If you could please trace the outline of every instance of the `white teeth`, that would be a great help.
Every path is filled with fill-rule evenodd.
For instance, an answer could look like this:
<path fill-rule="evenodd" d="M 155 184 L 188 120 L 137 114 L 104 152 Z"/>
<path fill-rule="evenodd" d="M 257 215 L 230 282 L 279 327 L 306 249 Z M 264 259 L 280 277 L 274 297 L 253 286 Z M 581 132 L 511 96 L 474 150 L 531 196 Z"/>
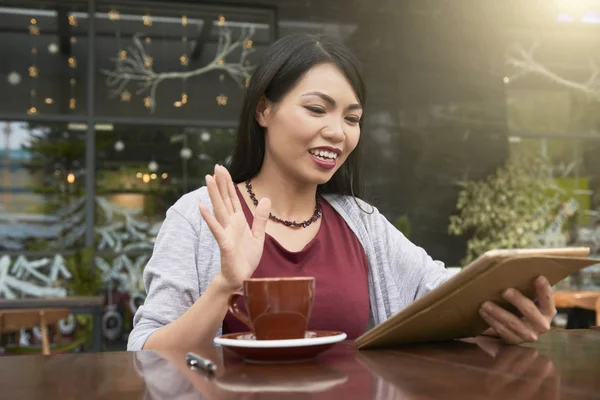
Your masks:
<path fill-rule="evenodd" d="M 336 159 L 338 155 L 336 153 L 323 150 L 310 150 L 310 153 L 321 158 L 334 159 Z"/>

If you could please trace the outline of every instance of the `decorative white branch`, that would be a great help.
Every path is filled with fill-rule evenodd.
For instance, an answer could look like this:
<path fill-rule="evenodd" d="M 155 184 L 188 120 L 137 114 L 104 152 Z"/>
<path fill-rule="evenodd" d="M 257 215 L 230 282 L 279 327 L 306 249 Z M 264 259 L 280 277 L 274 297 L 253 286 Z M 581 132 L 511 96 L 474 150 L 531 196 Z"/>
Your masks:
<path fill-rule="evenodd" d="M 525 50 L 522 46 L 517 44 L 508 55 L 506 60 L 507 64 L 515 68 L 518 71 L 512 76 L 508 77 L 509 82 L 530 74 L 534 74 L 545 78 L 553 82 L 584 94 L 595 100 L 600 100 L 600 71 L 595 63 L 590 60 L 590 77 L 584 82 L 580 83 L 565 78 L 552 71 L 538 61 L 534 59 L 534 53 L 539 45 L 535 43 L 529 50 Z"/>
<path fill-rule="evenodd" d="M 137 95 L 149 93 L 151 111 L 154 112 L 156 104 L 155 98 L 158 85 L 165 80 L 178 79 L 183 80 L 206 73 L 213 70 L 223 70 L 242 87 L 245 85 L 246 80 L 250 78 L 254 66 L 246 65 L 247 56 L 254 51 L 253 47 L 247 45 L 255 34 L 255 30 L 253 26 L 242 28 L 240 36 L 236 41 L 232 41 L 231 33 L 225 24 L 219 32 L 218 48 L 214 58 L 207 65 L 193 70 L 182 72 L 177 71 L 155 72 L 151 63 L 145 63 L 149 58 L 140 38 L 141 34 L 137 33 L 133 37 L 134 45 L 127 48 L 127 56 L 124 60 L 119 56 L 110 59 L 114 62 L 114 69 L 100 71 L 107 76 L 106 81 L 107 86 L 111 88 L 110 97 L 116 97 L 122 94 L 130 81 L 138 81 Z M 239 61 L 234 63 L 227 63 L 225 58 L 240 47 L 241 53 Z"/>

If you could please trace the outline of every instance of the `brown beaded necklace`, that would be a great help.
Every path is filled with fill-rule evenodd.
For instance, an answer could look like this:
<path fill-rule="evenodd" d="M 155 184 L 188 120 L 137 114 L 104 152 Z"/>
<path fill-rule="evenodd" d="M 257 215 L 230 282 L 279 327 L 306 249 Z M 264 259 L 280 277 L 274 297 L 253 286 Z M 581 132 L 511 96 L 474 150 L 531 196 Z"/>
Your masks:
<path fill-rule="evenodd" d="M 303 222 L 299 222 L 283 220 L 277 217 L 270 213 L 269 218 L 274 221 L 285 225 L 290 227 L 297 228 L 305 228 L 309 226 L 320 218 L 322 214 L 321 199 L 317 192 L 316 199 L 316 203 L 315 210 L 311 218 Z M 253 203 L 256 207 L 258 205 L 258 201 L 253 191 L 252 190 L 252 186 L 250 180 L 245 181 L 246 188 Z"/>

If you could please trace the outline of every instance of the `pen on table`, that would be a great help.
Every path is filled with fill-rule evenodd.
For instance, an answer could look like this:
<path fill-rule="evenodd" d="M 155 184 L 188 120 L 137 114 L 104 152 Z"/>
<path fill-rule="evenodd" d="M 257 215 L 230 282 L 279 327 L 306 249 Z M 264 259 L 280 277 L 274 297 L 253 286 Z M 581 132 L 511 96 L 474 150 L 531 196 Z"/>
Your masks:
<path fill-rule="evenodd" d="M 186 356 L 187 364 L 191 367 L 200 368 L 208 372 L 212 373 L 216 372 L 217 368 L 216 364 L 210 360 L 202 357 L 189 351 Z"/>

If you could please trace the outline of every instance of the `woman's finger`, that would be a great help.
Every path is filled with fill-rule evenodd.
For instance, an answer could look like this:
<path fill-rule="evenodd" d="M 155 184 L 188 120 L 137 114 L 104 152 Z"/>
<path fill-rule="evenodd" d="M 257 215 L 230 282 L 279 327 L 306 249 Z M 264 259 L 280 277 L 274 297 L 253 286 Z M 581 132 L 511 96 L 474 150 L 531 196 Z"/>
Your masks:
<path fill-rule="evenodd" d="M 501 337 L 505 338 L 505 332 L 508 331 L 520 338 L 519 343 L 524 342 L 531 342 L 537 340 L 537 333 L 530 327 L 524 324 L 522 320 L 512 313 L 491 302 L 486 302 L 481 309 L 485 314 L 493 318 L 493 320 L 498 322 L 502 327 L 502 332 L 498 330 L 496 325 L 491 325 Z M 507 335 L 507 337 L 512 338 L 512 335 Z"/>
<path fill-rule="evenodd" d="M 229 215 L 225 206 L 216 182 L 214 178 L 210 175 L 206 175 L 205 179 L 215 216 L 218 222 L 224 227 L 227 225 Z"/>
<path fill-rule="evenodd" d="M 519 344 L 524 341 L 517 335 L 499 321 L 482 309 L 480 309 L 480 314 L 483 319 L 491 326 L 506 343 L 513 344 Z"/>
<path fill-rule="evenodd" d="M 508 289 L 503 293 L 503 297 L 516 307 L 521 313 L 525 319 L 528 325 L 532 327 L 537 333 L 546 333 L 550 328 L 550 322 L 549 318 L 542 314 L 534 302 L 515 289 Z"/>
<path fill-rule="evenodd" d="M 217 164 L 215 167 L 215 176 L 217 184 L 224 206 L 227 211 L 229 215 L 233 214 L 233 209 L 230 196 L 227 178 L 230 179 L 229 174 L 225 172 L 225 168 Z"/>
<path fill-rule="evenodd" d="M 220 244 L 224 242 L 226 234 L 223 228 L 220 224 L 212 214 L 206 205 L 200 204 L 199 206 L 200 212 L 203 218 L 206 222 L 218 243 Z"/>
<path fill-rule="evenodd" d="M 271 202 L 268 198 L 264 198 L 260 200 L 260 201 L 256 209 L 252 226 L 252 233 L 255 238 L 260 242 L 264 241 L 266 226 L 269 218 L 271 206 Z"/>
<path fill-rule="evenodd" d="M 544 276 L 539 276 L 534 282 L 536 290 L 537 299 L 539 304 L 539 308 L 542 314 L 549 318 L 550 320 L 556 316 L 557 312 L 553 297 L 552 287 L 548 281 Z"/>
<path fill-rule="evenodd" d="M 242 212 L 243 210 L 237 192 L 235 188 L 234 183 L 228 170 L 223 166 L 223 172 L 226 178 L 228 189 L 230 199 L 233 210 L 233 212 Z"/>

